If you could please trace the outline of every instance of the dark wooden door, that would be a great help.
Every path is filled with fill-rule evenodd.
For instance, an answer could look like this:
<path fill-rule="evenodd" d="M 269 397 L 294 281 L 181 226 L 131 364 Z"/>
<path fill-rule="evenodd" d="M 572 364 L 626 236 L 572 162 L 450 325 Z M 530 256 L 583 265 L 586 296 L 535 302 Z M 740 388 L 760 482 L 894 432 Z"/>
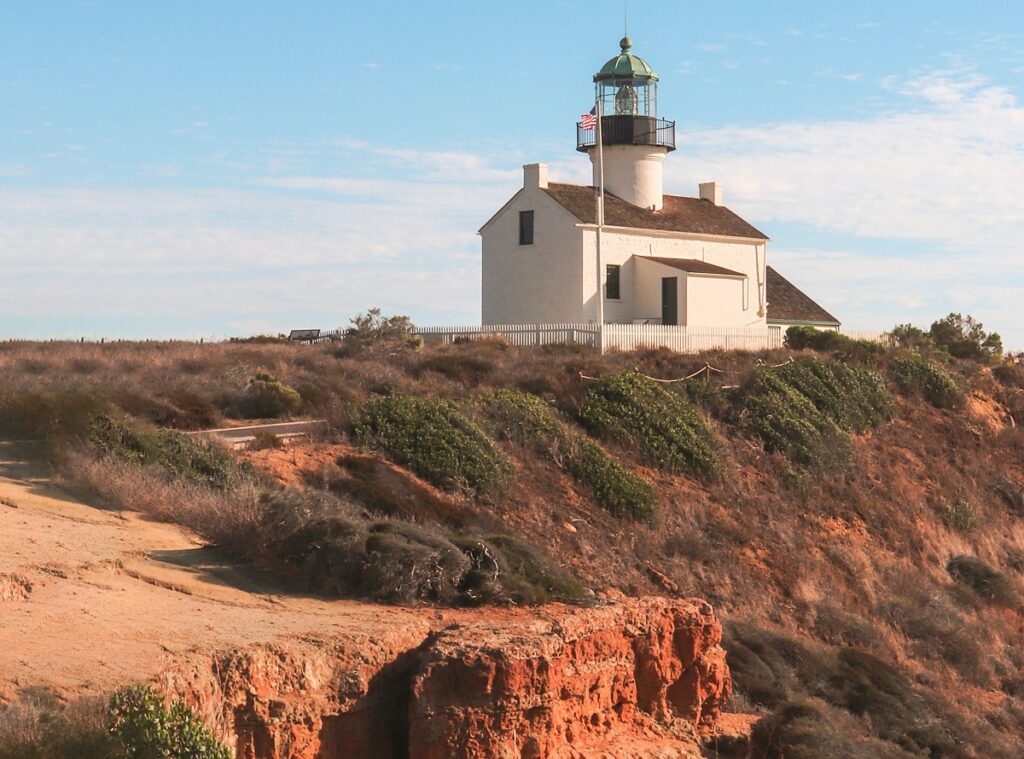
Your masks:
<path fill-rule="evenodd" d="M 677 304 L 678 284 L 678 277 L 664 277 L 662 280 L 662 324 L 667 325 L 678 325 L 678 308 Z"/>

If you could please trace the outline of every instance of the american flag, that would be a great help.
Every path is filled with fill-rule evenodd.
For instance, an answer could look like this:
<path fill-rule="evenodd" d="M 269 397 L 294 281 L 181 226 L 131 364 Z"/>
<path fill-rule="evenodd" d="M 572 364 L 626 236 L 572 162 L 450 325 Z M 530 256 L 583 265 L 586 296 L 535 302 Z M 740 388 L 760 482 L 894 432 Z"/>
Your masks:
<path fill-rule="evenodd" d="M 596 110 L 596 106 L 588 113 L 581 115 L 581 130 L 588 131 L 595 129 L 597 121 Z"/>

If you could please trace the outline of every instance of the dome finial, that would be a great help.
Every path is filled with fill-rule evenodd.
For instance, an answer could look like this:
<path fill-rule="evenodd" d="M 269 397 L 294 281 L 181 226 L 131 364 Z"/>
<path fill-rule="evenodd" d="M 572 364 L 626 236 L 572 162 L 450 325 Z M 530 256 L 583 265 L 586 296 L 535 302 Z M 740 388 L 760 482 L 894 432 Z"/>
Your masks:
<path fill-rule="evenodd" d="M 620 41 L 620 45 L 622 53 L 625 54 L 631 50 L 632 44 L 630 37 L 624 36 Z"/>

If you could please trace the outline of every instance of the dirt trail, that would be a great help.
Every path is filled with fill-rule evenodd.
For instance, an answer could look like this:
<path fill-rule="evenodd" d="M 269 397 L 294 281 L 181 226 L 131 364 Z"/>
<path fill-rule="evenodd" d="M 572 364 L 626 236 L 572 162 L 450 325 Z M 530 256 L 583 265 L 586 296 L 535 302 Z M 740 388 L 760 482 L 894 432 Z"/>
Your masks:
<path fill-rule="evenodd" d="M 14 699 L 25 688 L 48 687 L 66 696 L 101 691 L 156 675 L 174 656 L 188 652 L 216 650 L 287 638 L 387 635 L 397 629 L 417 628 L 421 635 L 458 617 L 460 613 L 384 607 L 358 603 L 276 595 L 218 559 L 216 552 L 203 548 L 191 534 L 177 526 L 149 521 L 138 514 L 87 505 L 52 485 L 43 469 L 10 444 L 0 444 L 0 700 Z"/>

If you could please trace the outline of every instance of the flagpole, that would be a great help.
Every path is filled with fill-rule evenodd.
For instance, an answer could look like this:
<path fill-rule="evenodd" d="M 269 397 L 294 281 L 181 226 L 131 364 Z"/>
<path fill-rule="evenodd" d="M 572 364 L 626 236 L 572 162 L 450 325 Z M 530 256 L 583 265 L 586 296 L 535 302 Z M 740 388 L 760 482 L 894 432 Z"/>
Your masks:
<path fill-rule="evenodd" d="M 596 248 L 597 286 L 596 290 L 597 304 L 598 339 L 598 347 L 600 354 L 604 354 L 604 290 L 601 241 L 602 243 L 602 229 L 605 223 L 604 212 L 604 174 L 602 124 L 602 100 L 599 93 L 596 103 L 597 122 L 596 127 L 596 138 L 598 158 L 597 226 L 596 235 Z"/>

